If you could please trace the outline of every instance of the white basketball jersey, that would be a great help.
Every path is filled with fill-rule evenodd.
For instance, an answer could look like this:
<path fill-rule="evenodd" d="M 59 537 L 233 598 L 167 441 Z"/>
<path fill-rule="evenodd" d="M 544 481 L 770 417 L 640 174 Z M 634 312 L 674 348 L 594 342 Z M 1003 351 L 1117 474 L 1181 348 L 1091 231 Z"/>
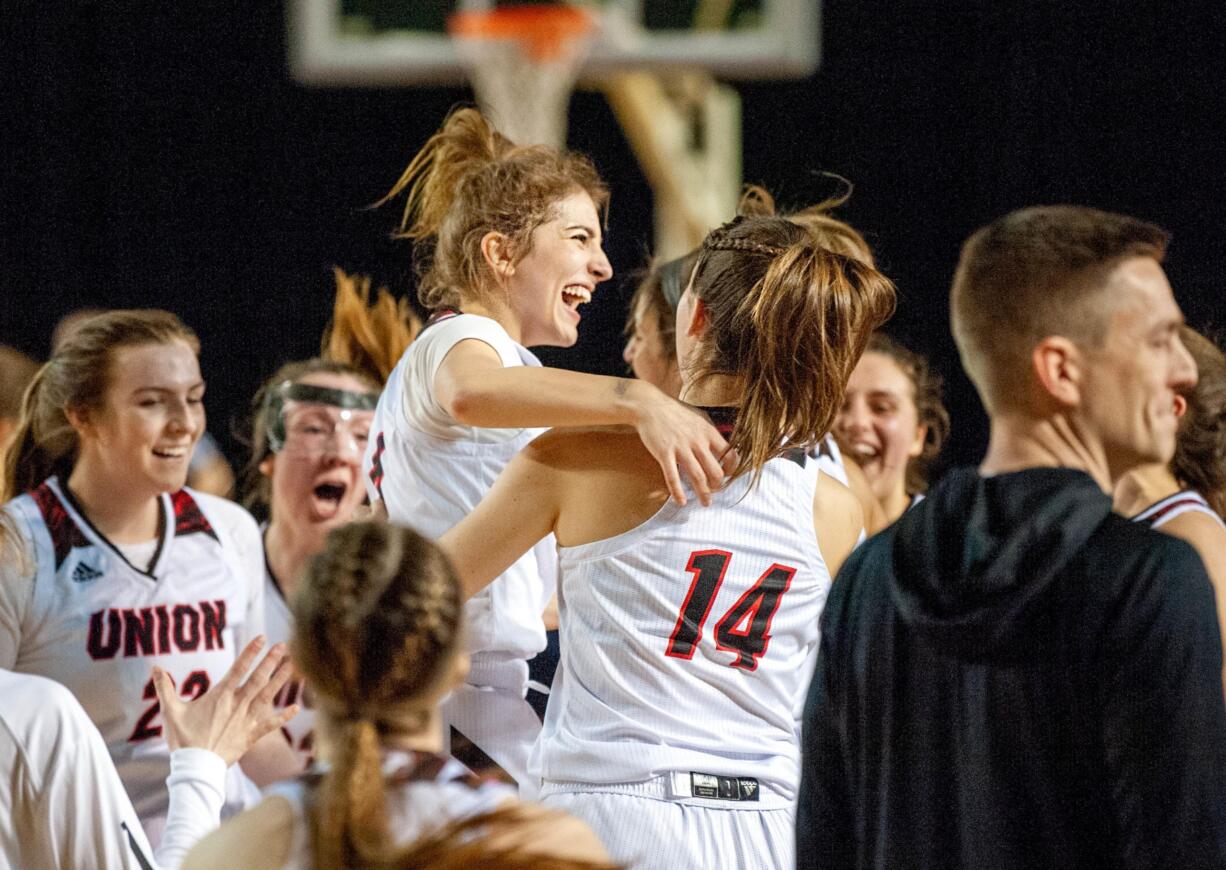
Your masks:
<path fill-rule="evenodd" d="M 1190 512 L 1199 512 L 1209 515 L 1220 525 L 1226 526 L 1221 516 L 1216 513 L 1200 493 L 1192 490 L 1185 490 L 1162 499 L 1144 510 L 1132 518 L 1135 522 L 1144 522 L 1152 528 L 1158 529 L 1178 516 Z"/>
<path fill-rule="evenodd" d="M 300 707 L 299 713 L 281 728 L 286 740 L 303 761 L 304 766 L 309 765 L 313 758 L 313 738 L 314 710 L 308 707 L 305 698 L 305 682 L 300 679 L 291 679 L 278 693 L 274 701 L 276 707 L 280 709 L 296 704 Z M 265 564 L 264 577 L 265 632 L 269 645 L 280 642 L 288 645 L 292 634 L 293 624 L 292 613 L 279 584 Z"/>
<path fill-rule="evenodd" d="M 25 868 L 146 868 L 153 853 L 121 785 L 99 733 L 70 692 L 56 682 L 39 677 L 0 671 L 0 836 L 0 867 Z"/>
<path fill-rule="evenodd" d="M 810 454 L 816 459 L 819 468 L 829 476 L 837 480 L 845 486 L 850 485 L 842 452 L 832 434 L 827 434 Z"/>
<path fill-rule="evenodd" d="M 513 341 L 496 321 L 475 315 L 449 314 L 433 320 L 414 340 L 390 376 L 381 395 L 364 464 L 370 497 L 384 501 L 391 521 L 411 527 L 435 539 L 470 514 L 514 455 L 543 430 L 537 429 L 488 429 L 468 426 L 455 421 L 434 397 L 434 379 L 447 353 L 460 341 L 476 338 L 497 351 L 504 367 L 541 365 L 529 351 Z M 555 571 L 554 541 L 551 535 L 465 604 L 469 652 L 503 654 L 519 659 L 529 659 L 545 647 L 545 632 L 541 615 L 553 592 Z"/>
<path fill-rule="evenodd" d="M 263 631 L 262 556 L 256 524 L 237 504 L 186 489 L 160 498 L 161 535 L 147 570 L 130 565 L 119 549 L 95 529 L 54 476 L 4 507 L 15 518 L 32 555 L 30 570 L 0 588 L 0 667 L 53 679 L 71 689 L 100 732 L 139 817 L 156 844 L 167 806 L 168 748 L 162 734 L 159 705 L 150 677 L 154 663 L 168 672 L 184 697 L 197 698 L 224 674 L 248 639 Z M 241 794 L 242 771 L 233 767 L 232 795 Z"/>
<path fill-rule="evenodd" d="M 746 475 L 715 495 L 713 506 L 666 504 L 647 522 L 614 538 L 561 549 L 560 638 L 562 655 L 542 733 L 532 760 L 533 773 L 552 783 L 634 783 L 677 771 L 754 779 L 786 800 L 794 799 L 798 781 L 798 737 L 795 710 L 807 688 L 808 665 L 819 638 L 818 621 L 832 581 L 816 540 L 812 506 L 819 472 L 814 461 L 798 451 L 767 463 L 755 488 Z"/>
<path fill-rule="evenodd" d="M 492 812 L 515 795 L 515 790 L 502 783 L 480 781 L 460 762 L 445 756 L 414 752 L 389 752 L 385 757 L 383 767 L 386 785 L 386 806 L 390 830 L 395 843 L 404 845 L 452 822 Z M 317 782 L 321 774 L 315 771 L 302 778 L 274 784 L 265 791 L 265 796 L 280 796 L 290 802 L 294 818 L 290 856 L 284 868 L 313 868 L 306 811 L 307 787 L 313 781 Z"/>

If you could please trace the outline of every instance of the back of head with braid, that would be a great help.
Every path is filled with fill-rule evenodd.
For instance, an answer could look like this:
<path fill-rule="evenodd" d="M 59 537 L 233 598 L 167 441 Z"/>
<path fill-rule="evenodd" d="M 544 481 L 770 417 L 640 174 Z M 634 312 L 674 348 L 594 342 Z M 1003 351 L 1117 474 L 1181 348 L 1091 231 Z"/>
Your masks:
<path fill-rule="evenodd" d="M 809 232 L 788 219 L 739 217 L 709 234 L 702 247 L 691 285 L 694 297 L 706 307 L 706 328 L 690 365 L 693 380 L 715 374 L 740 375 L 744 383 L 738 422 L 730 443 L 741 457 L 732 477 L 752 471 L 756 476 L 766 461 L 786 450 L 785 440 L 793 445 L 814 445 L 829 429 L 841 403 L 847 380 L 874 329 L 892 314 L 896 300 L 893 284 L 868 263 L 827 249 Z"/>
<path fill-rule="evenodd" d="M 321 726 L 332 741 L 332 765 L 320 785 L 310 818 L 316 868 L 368 866 L 386 861 L 391 852 L 381 769 L 380 736 L 403 730 L 415 713 L 425 719 L 448 675 L 460 646 L 461 605 L 458 580 L 437 546 L 411 530 L 379 523 L 356 523 L 332 531 L 323 552 L 311 561 L 294 607 L 295 631 L 291 646 L 294 662 L 312 688 Z"/>
<path fill-rule="evenodd" d="M 859 260 L 871 266 L 876 266 L 871 250 L 861 233 L 832 214 L 834 209 L 844 204 L 850 199 L 852 188 L 850 181 L 831 173 L 825 173 L 829 177 L 835 179 L 843 185 L 843 191 L 818 203 L 794 212 L 781 213 L 777 210 L 774 198 L 768 191 L 758 185 L 746 185 L 738 206 L 738 214 L 747 217 L 783 217 L 809 231 L 822 246 L 847 257 Z"/>

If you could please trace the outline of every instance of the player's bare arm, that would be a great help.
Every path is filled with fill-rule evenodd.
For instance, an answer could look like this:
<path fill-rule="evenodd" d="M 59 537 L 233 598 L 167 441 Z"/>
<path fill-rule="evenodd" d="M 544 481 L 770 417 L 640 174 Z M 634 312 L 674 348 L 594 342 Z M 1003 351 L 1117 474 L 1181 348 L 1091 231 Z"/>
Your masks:
<path fill-rule="evenodd" d="M 683 506 L 686 499 L 680 476 L 683 472 L 701 501 L 708 505 L 711 491 L 722 483 L 727 443 L 704 416 L 645 382 L 541 367 L 504 367 L 493 348 L 478 339 L 468 339 L 457 343 L 444 359 L 435 377 L 435 394 L 442 406 L 457 420 L 468 425 L 497 428 L 632 425 L 662 469 L 670 497 Z"/>
<path fill-rule="evenodd" d="M 824 474 L 819 479 L 814 498 L 814 521 L 819 547 L 831 577 L 835 578 L 844 561 L 855 547 L 864 526 L 864 515 L 860 502 L 850 490 L 838 481 Z"/>

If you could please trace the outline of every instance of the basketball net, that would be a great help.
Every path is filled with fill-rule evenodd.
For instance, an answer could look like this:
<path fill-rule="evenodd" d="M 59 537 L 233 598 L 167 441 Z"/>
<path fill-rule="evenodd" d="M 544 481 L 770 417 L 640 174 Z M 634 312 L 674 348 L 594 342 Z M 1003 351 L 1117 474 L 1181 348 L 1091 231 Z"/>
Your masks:
<path fill-rule="evenodd" d="M 460 61 L 467 67 L 480 109 L 499 132 L 518 145 L 544 144 L 559 148 L 565 146 L 569 100 L 578 74 L 588 54 L 595 23 L 591 11 L 566 5 L 523 5 L 454 13 L 447 22 Z"/>

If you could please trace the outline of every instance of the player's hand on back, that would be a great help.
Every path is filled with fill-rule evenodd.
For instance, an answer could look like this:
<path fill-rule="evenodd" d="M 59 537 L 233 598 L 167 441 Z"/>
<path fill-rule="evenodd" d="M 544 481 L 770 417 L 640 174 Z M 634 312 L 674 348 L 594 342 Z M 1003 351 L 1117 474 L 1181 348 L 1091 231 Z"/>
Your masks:
<path fill-rule="evenodd" d="M 263 737 L 287 723 L 300 710 L 296 704 L 279 711 L 273 704 L 276 694 L 292 676 L 293 670 L 284 643 L 274 645 L 247 678 L 243 677 L 255 662 L 265 642 L 261 635 L 250 642 L 222 678 L 197 700 L 187 701 L 180 698 L 168 674 L 160 668 L 153 668 L 153 682 L 160 702 L 166 740 L 172 751 L 183 748 L 201 748 L 214 752 L 229 765 L 235 762 Z"/>
<path fill-rule="evenodd" d="M 702 504 L 710 505 L 711 492 L 721 486 L 727 473 L 735 464 L 735 456 L 730 450 L 727 442 L 706 416 L 652 387 L 634 425 L 643 444 L 661 466 L 670 497 L 679 505 L 687 504 L 680 473 L 686 476 Z"/>

